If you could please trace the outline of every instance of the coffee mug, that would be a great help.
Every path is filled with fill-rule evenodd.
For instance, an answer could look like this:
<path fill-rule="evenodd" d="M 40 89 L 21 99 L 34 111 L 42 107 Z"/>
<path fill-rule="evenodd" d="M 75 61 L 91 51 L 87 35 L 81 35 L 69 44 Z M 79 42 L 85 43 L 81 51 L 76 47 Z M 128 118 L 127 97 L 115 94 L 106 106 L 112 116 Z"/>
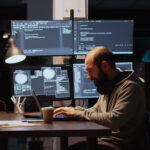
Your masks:
<path fill-rule="evenodd" d="M 53 114 L 54 108 L 52 107 L 43 107 L 42 110 L 44 123 L 52 123 L 53 119 Z"/>

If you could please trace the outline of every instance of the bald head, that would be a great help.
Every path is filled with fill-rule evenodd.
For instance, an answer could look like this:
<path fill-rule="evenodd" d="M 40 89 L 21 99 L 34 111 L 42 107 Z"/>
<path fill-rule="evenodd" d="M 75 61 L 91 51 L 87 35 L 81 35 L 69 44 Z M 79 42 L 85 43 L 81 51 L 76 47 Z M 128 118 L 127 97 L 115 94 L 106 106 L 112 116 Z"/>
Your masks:
<path fill-rule="evenodd" d="M 99 67 L 99 64 L 100 66 L 102 60 L 106 60 L 111 66 L 113 68 L 115 68 L 115 62 L 114 57 L 112 53 L 108 48 L 101 46 L 93 48 L 88 54 L 87 53 L 86 60 L 89 59 L 98 67 Z"/>

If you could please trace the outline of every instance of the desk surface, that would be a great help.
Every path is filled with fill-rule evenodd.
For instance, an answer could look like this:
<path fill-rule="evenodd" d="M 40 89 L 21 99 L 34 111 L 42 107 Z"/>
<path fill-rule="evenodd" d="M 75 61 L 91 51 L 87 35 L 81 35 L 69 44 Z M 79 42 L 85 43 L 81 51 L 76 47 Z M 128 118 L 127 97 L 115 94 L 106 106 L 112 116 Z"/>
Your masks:
<path fill-rule="evenodd" d="M 111 131 L 109 128 L 103 126 L 92 122 L 86 121 L 53 121 L 53 123 L 52 124 L 48 124 L 40 123 L 40 125 L 39 126 L 25 127 L 14 127 L 4 128 L 0 128 L 0 137 L 7 137 L 5 138 L 12 137 L 52 137 L 75 136 L 89 136 L 91 137 L 108 135 Z M 12 113 L 4 113 L 0 112 L 0 120 L 22 120 L 25 118 L 21 115 L 20 115 Z"/>

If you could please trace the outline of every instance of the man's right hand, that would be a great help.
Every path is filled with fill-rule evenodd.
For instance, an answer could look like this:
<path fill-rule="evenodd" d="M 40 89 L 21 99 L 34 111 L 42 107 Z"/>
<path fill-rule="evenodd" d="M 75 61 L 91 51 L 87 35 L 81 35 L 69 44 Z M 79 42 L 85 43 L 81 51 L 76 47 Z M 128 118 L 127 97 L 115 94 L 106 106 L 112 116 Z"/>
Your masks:
<path fill-rule="evenodd" d="M 76 110 L 72 107 L 62 107 L 55 109 L 53 113 L 55 115 L 53 116 L 61 115 L 65 115 L 69 117 L 74 117 L 76 112 Z"/>

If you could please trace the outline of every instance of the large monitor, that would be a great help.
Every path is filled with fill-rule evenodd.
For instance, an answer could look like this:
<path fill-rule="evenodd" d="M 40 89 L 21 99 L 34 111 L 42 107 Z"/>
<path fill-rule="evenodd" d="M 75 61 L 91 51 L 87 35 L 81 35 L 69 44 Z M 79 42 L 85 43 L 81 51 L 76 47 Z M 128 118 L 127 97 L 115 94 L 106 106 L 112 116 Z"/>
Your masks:
<path fill-rule="evenodd" d="M 99 92 L 98 94 L 97 89 L 93 82 L 92 80 L 91 82 L 91 80 L 87 78 L 87 72 L 85 68 L 85 64 L 83 63 L 79 63 L 81 64 L 73 64 L 73 68 L 74 82 L 74 98 L 77 99 L 82 99 L 82 98 L 84 99 L 89 98 L 87 99 L 94 98 L 98 98 L 99 96 Z M 133 66 L 132 62 L 118 62 L 117 61 L 116 66 L 122 70 L 132 70 L 133 68 Z"/>
<path fill-rule="evenodd" d="M 51 21 L 19 21 L 13 20 L 15 21 L 11 21 L 11 28 L 12 36 L 15 40 L 18 48 L 19 47 L 27 56 L 36 56 L 61 55 L 73 55 L 72 28 L 72 21 L 70 20 Z"/>
<path fill-rule="evenodd" d="M 122 70 L 133 70 L 133 62 L 116 62 L 116 67 L 121 69 Z"/>
<path fill-rule="evenodd" d="M 15 96 L 27 97 L 31 98 L 32 97 L 32 93 L 31 90 L 34 90 L 36 94 L 36 95 L 40 97 L 40 99 L 56 100 L 63 99 L 71 99 L 72 97 L 72 70 L 70 65 L 55 65 L 51 66 L 16 66 L 11 68 L 12 76 L 12 94 Z"/>
<path fill-rule="evenodd" d="M 86 54 L 93 48 L 97 46 L 105 46 L 109 48 L 115 54 L 133 54 L 133 33 L 134 21 L 132 20 L 79 20 L 74 22 L 74 54 L 77 55 Z"/>

